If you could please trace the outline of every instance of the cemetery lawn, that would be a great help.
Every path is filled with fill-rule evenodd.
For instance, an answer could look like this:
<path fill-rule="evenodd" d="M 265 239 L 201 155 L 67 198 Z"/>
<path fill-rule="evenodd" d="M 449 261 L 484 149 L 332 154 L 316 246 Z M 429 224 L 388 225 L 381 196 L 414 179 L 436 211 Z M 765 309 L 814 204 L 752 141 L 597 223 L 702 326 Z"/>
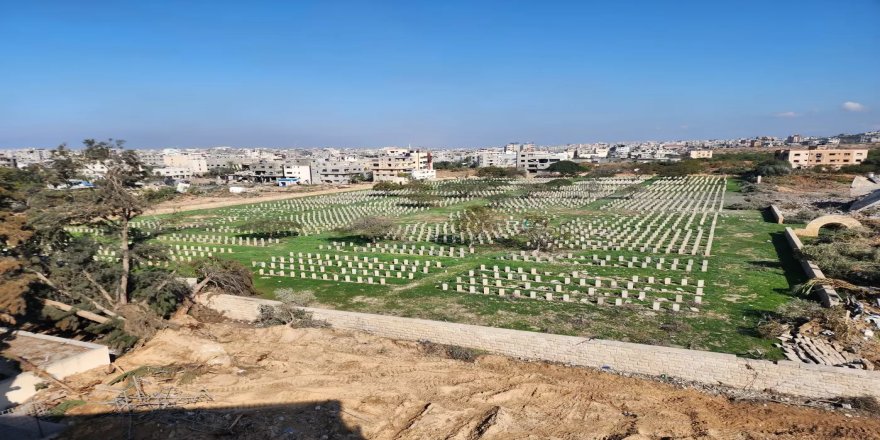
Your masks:
<path fill-rule="evenodd" d="M 722 352 L 757 358 L 781 359 L 782 355 L 771 340 L 762 338 L 756 330 L 762 319 L 792 298 L 791 287 L 804 281 L 802 273 L 788 250 L 783 234 L 784 226 L 766 221 L 759 211 L 722 210 L 719 216 L 708 271 L 678 272 L 678 276 L 705 280 L 706 294 L 697 312 L 684 307 L 680 313 L 667 310 L 654 311 L 641 305 L 622 305 L 537 300 L 507 296 L 460 293 L 451 288 L 444 292 L 439 286 L 444 282 L 454 286 L 455 279 L 481 266 L 528 266 L 550 271 L 577 270 L 626 276 L 658 276 L 658 271 L 636 267 L 576 267 L 563 262 L 539 263 L 497 259 L 515 250 L 494 245 L 475 246 L 475 253 L 462 257 L 437 257 L 357 252 L 346 252 L 350 255 L 376 257 L 387 263 L 393 258 L 426 259 L 441 261 L 444 267 L 412 279 L 388 279 L 387 285 L 350 283 L 276 276 L 260 276 L 252 266 L 253 261 L 270 262 L 270 256 L 286 256 L 290 253 L 340 253 L 326 249 L 328 245 L 343 238 L 333 232 L 284 238 L 279 243 L 264 247 L 231 245 L 234 253 L 214 256 L 236 259 L 255 272 L 254 283 L 262 296 L 273 299 L 276 289 L 283 288 L 313 292 L 319 307 L 507 328 Z M 469 200 L 458 204 L 400 216 L 399 221 L 430 221 L 476 202 Z M 609 211 L 600 209 L 602 199 L 578 209 L 559 209 L 559 218 L 581 217 L 608 217 Z M 189 212 L 188 216 L 223 216 L 223 209 Z M 617 257 L 645 256 L 644 253 L 621 251 L 597 251 Z M 727 191 L 738 191 L 739 184 L 728 180 Z M 701 258 L 667 253 L 666 258 Z M 193 229 L 176 232 L 207 233 L 203 230 Z M 436 243 L 410 243 L 427 247 Z M 581 251 L 575 255 L 589 255 L 592 251 Z"/>

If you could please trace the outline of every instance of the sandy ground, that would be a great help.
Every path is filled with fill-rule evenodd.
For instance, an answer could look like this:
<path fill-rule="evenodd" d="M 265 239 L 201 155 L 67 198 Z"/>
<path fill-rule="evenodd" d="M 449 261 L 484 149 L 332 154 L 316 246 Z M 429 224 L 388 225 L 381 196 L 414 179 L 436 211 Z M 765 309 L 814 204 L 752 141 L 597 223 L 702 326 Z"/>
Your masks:
<path fill-rule="evenodd" d="M 185 411 L 118 416 L 94 415 L 113 410 L 110 405 L 90 403 L 67 412 L 82 417 L 62 438 L 78 439 L 107 438 L 161 439 L 178 438 L 211 438 L 223 434 L 230 438 L 401 439 L 765 439 L 880 438 L 880 419 L 770 403 L 739 402 L 661 383 L 578 368 L 519 361 L 487 354 L 470 363 L 426 353 L 418 344 L 329 329 L 251 328 L 221 324 L 196 324 L 180 330 L 164 330 L 145 346 L 116 361 L 126 372 L 141 365 L 193 364 L 210 365 L 210 370 L 181 385 L 179 378 L 148 378 L 143 381 L 146 392 L 174 384 L 177 393 L 207 391 L 215 400 L 188 406 Z M 107 401 L 117 394 L 121 385 L 106 386 L 112 375 L 94 371 L 72 378 L 71 384 L 93 389 L 82 398 L 89 402 Z M 257 409 L 253 405 L 272 405 Z"/>
<path fill-rule="evenodd" d="M 373 186 L 372 182 L 365 184 L 355 184 L 342 187 L 305 191 L 307 190 L 297 190 L 270 192 L 257 195 L 248 194 L 238 195 L 231 194 L 223 197 L 184 197 L 161 203 L 154 208 L 147 211 L 143 215 L 151 215 L 168 214 L 178 212 L 217 208 L 270 201 L 288 199 L 369 189 Z"/>

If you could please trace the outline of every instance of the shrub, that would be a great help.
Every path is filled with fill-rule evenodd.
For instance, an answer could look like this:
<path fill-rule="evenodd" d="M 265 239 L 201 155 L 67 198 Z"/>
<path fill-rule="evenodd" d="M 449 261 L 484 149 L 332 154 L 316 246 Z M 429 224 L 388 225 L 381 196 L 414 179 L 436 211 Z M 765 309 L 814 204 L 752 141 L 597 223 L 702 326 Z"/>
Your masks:
<path fill-rule="evenodd" d="M 785 217 L 785 223 L 807 223 L 818 217 L 823 214 L 815 210 L 802 209 L 792 215 Z"/>
<path fill-rule="evenodd" d="M 466 362 L 475 362 L 484 351 L 455 345 L 438 344 L 427 340 L 420 340 L 419 342 L 420 346 L 425 353 L 431 355 L 435 355 Z"/>
<path fill-rule="evenodd" d="M 274 290 L 275 297 L 280 301 L 302 307 L 308 306 L 316 301 L 316 298 L 312 291 L 308 290 L 298 291 L 298 292 L 291 288 L 283 288 Z"/>
<path fill-rule="evenodd" d="M 260 305 L 259 316 L 255 324 L 259 327 L 266 327 L 280 325 L 284 325 L 296 328 L 313 328 L 328 327 L 327 323 L 323 321 L 313 319 L 313 314 L 300 308 L 293 304 L 285 303 L 275 306 Z"/>
<path fill-rule="evenodd" d="M 762 162 L 756 166 L 755 171 L 756 175 L 769 176 L 775 176 L 788 175 L 793 171 L 790 163 L 786 161 L 776 160 L 770 160 L 768 161 Z"/>

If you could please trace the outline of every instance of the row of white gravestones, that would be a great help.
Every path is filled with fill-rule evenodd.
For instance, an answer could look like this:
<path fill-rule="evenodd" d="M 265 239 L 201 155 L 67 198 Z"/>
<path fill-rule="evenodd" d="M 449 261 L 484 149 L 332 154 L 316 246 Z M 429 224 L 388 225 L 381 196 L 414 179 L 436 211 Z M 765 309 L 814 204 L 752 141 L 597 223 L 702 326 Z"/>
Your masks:
<path fill-rule="evenodd" d="M 370 261 L 350 260 L 347 258 L 339 259 L 338 255 L 334 255 L 335 259 L 330 259 L 328 254 L 328 258 L 322 259 L 319 256 L 314 259 L 310 258 L 298 258 L 295 263 L 293 257 L 285 261 L 285 257 L 278 257 L 278 261 L 274 255 L 269 263 L 251 260 L 252 268 L 257 266 L 275 268 L 277 263 L 279 268 L 284 268 L 293 267 L 298 264 L 302 267 L 307 264 L 312 266 L 317 265 L 320 267 L 340 267 L 378 269 L 383 270 L 387 268 L 391 270 L 404 269 L 411 266 L 413 272 L 421 267 L 424 268 L 444 268 L 442 261 L 424 260 L 426 261 L 404 259 L 401 263 L 397 258 L 390 262 L 381 262 L 375 259 L 371 263 Z"/>
<path fill-rule="evenodd" d="M 499 266 L 495 265 L 490 269 L 485 264 L 481 264 L 479 270 L 480 271 L 494 274 L 495 278 L 499 278 L 502 272 L 509 275 L 520 275 L 523 281 L 528 280 L 528 275 L 541 276 L 539 275 L 566 277 L 585 279 L 589 273 L 582 271 L 573 271 L 569 273 L 564 273 L 554 274 L 553 272 L 545 271 L 541 271 L 537 268 L 533 267 L 528 268 L 504 266 L 503 271 Z M 668 285 L 673 284 L 673 278 L 669 277 L 665 277 L 661 278 L 652 276 L 642 277 L 638 275 L 633 275 L 628 283 L 639 283 L 643 277 L 648 284 L 654 284 L 655 280 L 663 279 L 663 284 Z M 617 282 L 625 278 L 618 277 L 602 276 L 595 276 L 594 279 L 597 287 L 601 286 L 601 280 L 608 280 L 612 287 L 617 287 Z M 689 278 L 682 278 L 674 283 L 683 286 L 688 286 L 690 282 Z M 705 280 L 699 278 L 696 282 L 696 287 L 701 288 L 705 286 Z M 469 276 L 475 276 L 476 270 L 469 270 Z M 570 284 L 569 278 L 566 278 L 565 284 Z M 539 278 L 535 281 L 541 281 Z"/>
<path fill-rule="evenodd" d="M 268 245 L 281 243 L 279 238 L 271 238 L 267 239 L 262 237 L 258 238 L 246 237 L 235 237 L 215 235 L 187 234 L 182 234 L 173 233 L 159 236 L 158 239 L 162 241 L 170 241 L 193 242 L 213 244 L 222 244 L 244 246 L 257 246 L 264 247 Z"/>
<path fill-rule="evenodd" d="M 621 291 L 619 297 L 613 298 L 607 295 L 598 295 L 590 291 L 586 297 L 575 291 L 569 293 L 551 292 L 547 291 L 500 287 L 496 288 L 485 286 L 478 290 L 478 286 L 473 285 L 455 284 L 455 290 L 460 293 L 506 296 L 510 295 L 515 298 L 522 298 L 539 299 L 549 301 L 559 300 L 565 302 L 595 303 L 597 305 L 611 304 L 612 299 L 615 306 L 647 304 L 650 300 L 653 311 L 670 310 L 676 312 L 681 311 L 683 306 L 692 312 L 700 311 L 695 305 L 701 304 L 702 296 L 693 297 L 693 303 L 689 305 L 684 300 L 681 295 L 677 295 L 674 301 L 661 297 L 650 299 L 645 292 L 638 292 L 637 296 L 633 297 L 626 291 Z M 450 288 L 448 283 L 442 283 L 440 288 L 445 291 Z M 669 304 L 669 307 L 664 307 L 664 304 Z"/>
<path fill-rule="evenodd" d="M 303 258 L 310 259 L 321 259 L 323 255 L 323 260 L 327 261 L 331 260 L 340 261 L 348 261 L 368 263 L 380 263 L 379 258 L 374 256 L 364 256 L 349 254 L 331 254 L 327 253 L 323 254 L 317 253 L 313 254 L 309 252 L 305 254 L 301 252 L 297 252 L 296 257 L 299 263 L 303 263 Z M 271 261 L 274 262 L 276 261 L 285 262 L 285 257 L 281 256 L 271 256 Z M 436 263 L 437 267 L 443 267 L 440 261 L 433 262 L 430 260 L 426 260 L 425 265 L 431 265 Z M 293 262 L 294 252 L 289 252 L 288 259 L 286 262 Z M 418 259 L 413 259 L 412 264 L 418 266 L 423 262 Z M 401 264 L 399 258 L 393 258 L 393 264 Z M 404 259 L 402 264 L 409 265 L 410 259 Z"/>
<path fill-rule="evenodd" d="M 641 188 L 627 198 L 616 199 L 602 206 L 602 209 L 622 209 L 636 211 L 716 211 L 721 209 L 726 186 L 726 179 L 719 177 L 688 176 L 681 178 L 664 178 L 654 182 L 650 185 Z"/>
<path fill-rule="evenodd" d="M 340 282 L 346 282 L 364 284 L 374 284 L 385 285 L 388 280 L 396 279 L 405 280 L 413 280 L 415 272 L 399 272 L 393 273 L 389 272 L 381 273 L 375 270 L 371 276 L 364 272 L 357 274 L 356 272 L 350 273 L 338 273 L 318 272 L 300 271 L 290 270 L 286 272 L 283 270 L 266 269 L 260 268 L 257 273 L 261 276 L 271 276 L 297 278 L 297 272 L 300 279 L 307 279 Z"/>
<path fill-rule="evenodd" d="M 185 245 L 175 244 L 173 251 L 200 251 L 218 253 L 233 253 L 233 248 L 228 248 L 221 247 L 219 248 L 215 247 L 190 245 Z"/>
<path fill-rule="evenodd" d="M 168 252 L 169 257 L 173 258 L 174 257 L 185 257 L 189 256 L 196 257 L 213 257 L 214 253 L 210 251 L 188 251 L 190 250 L 182 251 L 174 251 L 172 250 Z"/>
<path fill-rule="evenodd" d="M 674 257 L 667 266 L 664 257 L 660 257 L 655 263 L 652 256 L 646 256 L 641 258 L 634 256 L 628 260 L 623 256 L 619 256 L 614 262 L 609 254 L 603 258 L 596 254 L 575 256 L 571 253 L 560 255 L 530 255 L 524 252 L 521 254 L 512 254 L 500 259 L 508 259 L 513 261 L 534 262 L 552 262 L 582 264 L 590 266 L 608 267 L 649 268 L 657 270 L 683 270 L 690 273 L 693 269 L 694 259 L 688 259 L 686 263 Z M 705 273 L 708 269 L 708 260 L 702 260 L 700 270 Z"/>

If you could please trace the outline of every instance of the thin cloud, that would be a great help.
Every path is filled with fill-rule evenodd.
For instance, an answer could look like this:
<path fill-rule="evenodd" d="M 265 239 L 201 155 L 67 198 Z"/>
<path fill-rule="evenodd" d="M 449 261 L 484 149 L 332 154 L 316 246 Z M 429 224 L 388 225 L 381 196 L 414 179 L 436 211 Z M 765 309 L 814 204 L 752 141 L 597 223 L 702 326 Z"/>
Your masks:
<path fill-rule="evenodd" d="M 841 106 L 843 110 L 850 112 L 862 112 L 867 110 L 866 106 L 860 103 L 851 101 L 845 101 Z"/>
<path fill-rule="evenodd" d="M 801 116 L 801 114 L 792 111 L 788 111 L 786 112 L 782 112 L 775 114 L 776 117 L 781 118 L 793 118 Z"/>

